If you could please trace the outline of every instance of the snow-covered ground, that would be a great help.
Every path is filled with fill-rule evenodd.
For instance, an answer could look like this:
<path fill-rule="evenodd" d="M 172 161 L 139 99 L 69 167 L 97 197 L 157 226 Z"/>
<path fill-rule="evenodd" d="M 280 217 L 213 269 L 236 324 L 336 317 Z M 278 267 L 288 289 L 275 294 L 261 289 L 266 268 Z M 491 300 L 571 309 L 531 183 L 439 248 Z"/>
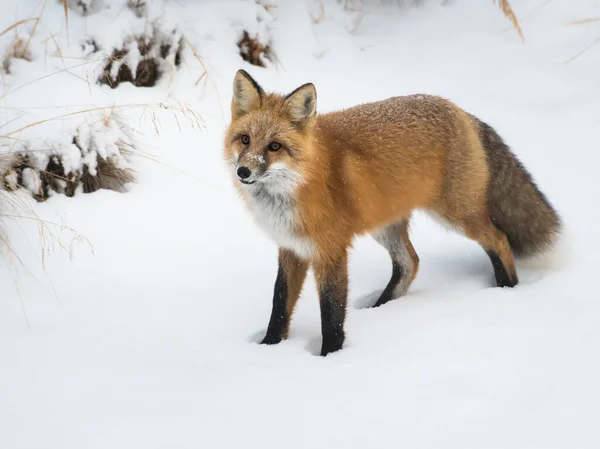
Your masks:
<path fill-rule="evenodd" d="M 600 38 L 600 21 L 569 23 L 600 16 L 597 0 L 512 0 L 525 36 L 524 44 L 491 0 L 424 1 L 421 6 L 364 0 L 361 13 L 345 11 L 335 0 L 325 0 L 322 20 L 318 1 L 280 0 L 268 13 L 251 1 L 194 1 L 152 2 L 148 17 L 160 18 L 162 30 L 179 30 L 186 38 L 181 64 L 151 89 L 124 83 L 115 89 L 95 83 L 103 60 L 90 61 L 79 42 L 90 34 L 106 49 L 119 47 L 127 35 L 146 32 L 149 19 L 137 18 L 119 0 L 102 2 L 111 7 L 84 18 L 70 10 L 68 28 L 61 4 L 48 0 L 31 46 L 32 61 L 17 60 L 2 78 L 2 134 L 40 147 L 67 144 L 77 126 L 106 119 L 110 105 L 132 129 L 138 150 L 129 161 L 138 181 L 125 193 L 103 190 L 70 198 L 59 194 L 40 204 L 20 191 L 20 209 L 1 213 L 14 215 L 28 207 L 43 220 L 7 219 L 3 227 L 12 249 L 2 246 L 0 264 L 0 449 L 265 448 L 596 448 L 600 446 L 600 297 L 595 276 L 600 260 L 598 153 L 600 149 L 600 44 L 571 59 Z M 416 92 L 442 94 L 495 127 L 517 154 L 566 221 L 565 239 L 551 263 L 520 267 L 521 284 L 514 289 L 493 288 L 493 270 L 485 253 L 475 244 L 418 214 L 412 228 L 413 242 L 421 260 L 421 270 L 407 297 L 376 309 L 363 309 L 388 282 L 391 269 L 386 252 L 369 238 L 358 239 L 351 255 L 351 284 L 345 349 L 325 358 L 318 357 L 320 330 L 318 303 L 313 278 L 309 278 L 292 323 L 289 340 L 275 346 L 258 346 L 267 324 L 276 269 L 276 246 L 258 229 L 235 194 L 222 157 L 222 136 L 228 121 L 233 75 L 244 67 L 268 90 L 289 91 L 309 80 L 316 84 L 320 111 Z M 245 28 L 269 41 L 279 61 L 264 69 L 242 61 L 236 43 Z M 0 32 L 19 20 L 37 16 L 44 2 L 6 0 L 0 20 Z M 79 113 L 20 130 L 30 123 L 92 108 L 91 115 Z M 18 27 L 26 37 L 35 22 Z M 0 47 L 14 35 L 14 30 L 0 37 Z M 200 125 L 186 107 L 203 117 Z"/>

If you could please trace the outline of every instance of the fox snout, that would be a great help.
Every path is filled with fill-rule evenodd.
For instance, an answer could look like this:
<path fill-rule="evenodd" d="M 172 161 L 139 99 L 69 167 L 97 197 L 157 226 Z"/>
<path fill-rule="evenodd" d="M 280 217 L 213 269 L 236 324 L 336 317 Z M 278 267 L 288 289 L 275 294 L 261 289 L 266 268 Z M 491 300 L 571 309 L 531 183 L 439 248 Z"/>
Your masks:
<path fill-rule="evenodd" d="M 249 167 L 245 166 L 239 166 L 236 172 L 239 180 L 244 184 L 252 184 L 257 181 L 256 180 L 257 176 L 256 171 L 253 172 Z"/>
<path fill-rule="evenodd" d="M 241 180 L 245 180 L 250 177 L 252 173 L 250 169 L 249 168 L 245 166 L 242 166 L 237 169 L 237 174 L 239 179 Z"/>
<path fill-rule="evenodd" d="M 263 156 L 250 153 L 251 154 L 242 155 L 238 161 L 236 171 L 239 181 L 245 184 L 253 184 L 257 179 L 261 177 L 265 170 L 266 161 L 265 161 Z"/>

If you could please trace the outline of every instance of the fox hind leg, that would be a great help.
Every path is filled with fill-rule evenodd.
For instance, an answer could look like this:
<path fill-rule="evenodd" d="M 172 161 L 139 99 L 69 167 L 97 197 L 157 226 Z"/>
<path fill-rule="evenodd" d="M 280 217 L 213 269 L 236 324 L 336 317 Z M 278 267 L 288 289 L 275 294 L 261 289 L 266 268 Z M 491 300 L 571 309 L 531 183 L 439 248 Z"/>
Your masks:
<path fill-rule="evenodd" d="M 506 236 L 502 231 L 495 227 L 491 220 L 488 219 L 483 222 L 486 226 L 482 228 L 477 228 L 474 238 L 484 249 L 491 261 L 494 271 L 497 287 L 514 287 L 519 283 L 516 269 L 514 257 Z"/>
<path fill-rule="evenodd" d="M 513 287 L 519 284 L 514 257 L 507 238 L 506 234 L 495 226 L 487 214 L 482 214 L 474 217 L 449 217 L 449 220 L 460 227 L 465 236 L 479 243 L 489 257 L 493 267 L 496 283 L 498 287 Z"/>
<path fill-rule="evenodd" d="M 393 299 L 403 296 L 407 292 L 410 285 L 416 276 L 419 265 L 419 258 L 409 238 L 408 231 L 409 219 L 403 219 L 373 233 L 373 238 L 387 250 L 392 260 L 392 276 L 386 287 L 374 306 L 377 307 L 382 305 Z"/>

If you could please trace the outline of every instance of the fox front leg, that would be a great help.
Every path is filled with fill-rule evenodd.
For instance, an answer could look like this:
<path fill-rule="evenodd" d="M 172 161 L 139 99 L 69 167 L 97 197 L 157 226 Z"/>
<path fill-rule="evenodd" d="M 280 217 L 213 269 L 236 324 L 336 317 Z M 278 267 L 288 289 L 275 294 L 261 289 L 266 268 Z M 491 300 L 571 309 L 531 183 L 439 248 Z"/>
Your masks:
<path fill-rule="evenodd" d="M 299 258 L 291 251 L 280 247 L 278 259 L 278 272 L 274 288 L 272 310 L 266 334 L 261 344 L 278 344 L 282 339 L 286 339 L 288 334 L 290 321 L 296 304 L 301 292 L 302 288 L 308 269 L 309 264 Z"/>
<path fill-rule="evenodd" d="M 321 356 L 325 356 L 330 353 L 341 349 L 345 340 L 344 325 L 346 310 L 348 290 L 348 278 L 347 253 L 345 250 L 343 255 L 337 258 L 334 262 L 321 263 L 315 263 L 314 270 L 318 288 L 321 314 L 322 340 Z"/>

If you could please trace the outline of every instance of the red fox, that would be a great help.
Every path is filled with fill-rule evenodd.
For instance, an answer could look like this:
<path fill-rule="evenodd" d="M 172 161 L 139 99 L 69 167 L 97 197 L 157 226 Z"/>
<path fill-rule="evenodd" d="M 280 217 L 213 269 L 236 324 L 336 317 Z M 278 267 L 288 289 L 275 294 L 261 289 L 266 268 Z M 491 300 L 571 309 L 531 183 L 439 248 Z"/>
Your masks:
<path fill-rule="evenodd" d="M 341 349 L 345 338 L 344 326 L 348 289 L 348 251 L 355 237 L 369 233 L 388 251 L 392 261 L 392 277 L 374 306 L 380 306 L 407 293 L 418 271 L 419 258 L 409 239 L 408 227 L 412 211 L 417 209 L 429 212 L 480 244 L 490 258 L 498 287 L 512 287 L 519 283 L 513 256 L 530 256 L 553 245 L 562 225 L 560 218 L 523 166 L 491 127 L 446 99 L 429 95 L 395 97 L 325 114 L 316 114 L 316 89 L 312 83 L 304 84 L 286 96 L 265 92 L 247 72 L 239 69 L 233 81 L 232 118 L 224 139 L 225 156 L 232 169 L 235 185 L 257 222 L 279 244 L 278 271 L 274 288 L 272 311 L 263 344 L 276 344 L 287 337 L 290 321 L 309 267 L 313 269 L 318 289 L 321 314 L 322 356 Z"/>

